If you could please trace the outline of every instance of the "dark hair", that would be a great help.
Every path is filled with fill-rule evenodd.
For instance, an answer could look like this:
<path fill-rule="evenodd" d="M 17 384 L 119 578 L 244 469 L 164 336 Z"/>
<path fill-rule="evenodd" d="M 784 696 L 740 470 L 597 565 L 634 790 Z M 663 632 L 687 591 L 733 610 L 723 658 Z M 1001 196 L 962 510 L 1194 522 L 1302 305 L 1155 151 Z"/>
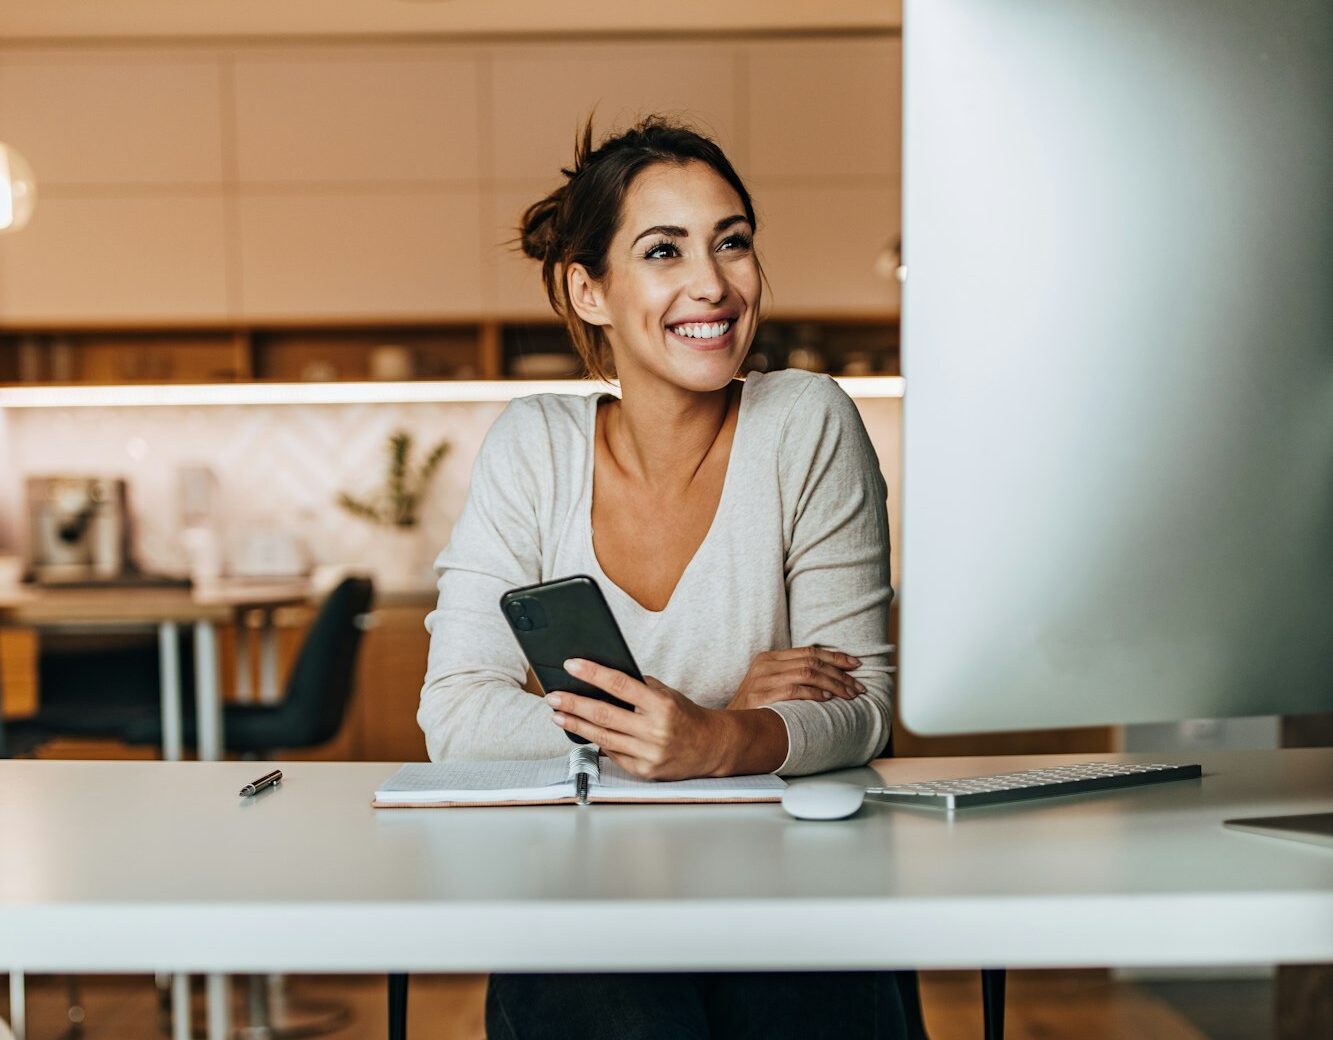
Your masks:
<path fill-rule="evenodd" d="M 752 228 L 756 226 L 751 196 L 721 148 L 707 136 L 686 125 L 653 114 L 623 133 L 607 136 L 595 150 L 591 116 L 576 139 L 574 164 L 562 170 L 566 182 L 524 211 L 519 229 L 521 247 L 526 255 L 541 262 L 543 283 L 552 308 L 563 320 L 589 375 L 602 379 L 614 377 L 614 361 L 603 329 L 583 321 L 569 304 L 564 273 L 572 263 L 582 264 L 597 281 L 605 276 L 610 243 L 619 228 L 623 201 L 635 177 L 649 166 L 664 163 L 682 166 L 695 161 L 706 163 L 736 191 Z"/>

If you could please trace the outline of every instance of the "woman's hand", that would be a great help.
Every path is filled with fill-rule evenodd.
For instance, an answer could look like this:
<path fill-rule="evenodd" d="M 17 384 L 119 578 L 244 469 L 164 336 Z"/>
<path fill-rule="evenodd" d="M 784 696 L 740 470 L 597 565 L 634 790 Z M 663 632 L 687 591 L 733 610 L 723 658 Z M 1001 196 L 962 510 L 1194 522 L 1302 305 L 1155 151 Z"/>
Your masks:
<path fill-rule="evenodd" d="M 757 708 L 782 701 L 795 700 L 828 700 L 834 697 L 851 700 L 865 691 L 865 686 L 847 673 L 861 664 L 859 659 L 843 653 L 820 647 L 807 646 L 791 649 L 765 652 L 757 655 L 740 686 L 727 706 L 729 710 Z"/>
<path fill-rule="evenodd" d="M 666 780 L 727 775 L 740 771 L 769 771 L 751 766 L 749 759 L 755 755 L 757 743 L 780 741 L 780 745 L 767 750 L 764 760 L 777 759 L 768 768 L 774 768 L 785 758 L 786 734 L 781 719 L 759 720 L 768 725 L 763 734 L 746 734 L 736 723 L 734 713 L 704 708 L 650 676 L 639 682 L 626 674 L 588 661 L 573 658 L 563 665 L 569 673 L 633 706 L 632 712 L 593 698 L 562 691 L 549 693 L 545 699 L 556 710 L 553 721 L 567 731 L 589 740 L 626 770 L 645 779 Z"/>

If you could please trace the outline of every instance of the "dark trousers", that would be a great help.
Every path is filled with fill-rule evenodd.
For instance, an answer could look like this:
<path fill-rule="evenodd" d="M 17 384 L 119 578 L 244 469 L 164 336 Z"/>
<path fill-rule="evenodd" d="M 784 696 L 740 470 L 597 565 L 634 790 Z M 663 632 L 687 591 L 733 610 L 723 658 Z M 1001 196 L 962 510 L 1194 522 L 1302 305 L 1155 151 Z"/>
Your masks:
<path fill-rule="evenodd" d="M 485 1011 L 488 1040 L 719 1040 L 903 1040 L 907 1035 L 898 988 L 891 974 L 881 972 L 792 973 L 491 975 Z"/>

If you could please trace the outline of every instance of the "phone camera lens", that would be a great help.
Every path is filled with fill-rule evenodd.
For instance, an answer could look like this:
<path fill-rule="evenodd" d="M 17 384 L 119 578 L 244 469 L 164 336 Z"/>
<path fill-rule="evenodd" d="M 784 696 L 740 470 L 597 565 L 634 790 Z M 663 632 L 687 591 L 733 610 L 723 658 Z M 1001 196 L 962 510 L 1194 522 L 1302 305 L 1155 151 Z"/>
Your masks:
<path fill-rule="evenodd" d="M 515 626 L 522 631 L 529 631 L 533 629 L 533 622 L 527 615 L 520 615 L 515 620 Z"/>

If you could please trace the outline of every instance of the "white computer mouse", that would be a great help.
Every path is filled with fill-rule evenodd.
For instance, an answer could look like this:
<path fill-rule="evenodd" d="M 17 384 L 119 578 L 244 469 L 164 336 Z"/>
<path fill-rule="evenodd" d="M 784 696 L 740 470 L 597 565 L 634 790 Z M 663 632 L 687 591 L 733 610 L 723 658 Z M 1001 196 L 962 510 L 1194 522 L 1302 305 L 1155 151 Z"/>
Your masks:
<path fill-rule="evenodd" d="M 857 812 L 865 798 L 865 787 L 833 780 L 806 780 L 790 784 L 783 793 L 782 806 L 787 813 L 798 819 L 817 820 L 829 820 L 845 818 Z"/>

